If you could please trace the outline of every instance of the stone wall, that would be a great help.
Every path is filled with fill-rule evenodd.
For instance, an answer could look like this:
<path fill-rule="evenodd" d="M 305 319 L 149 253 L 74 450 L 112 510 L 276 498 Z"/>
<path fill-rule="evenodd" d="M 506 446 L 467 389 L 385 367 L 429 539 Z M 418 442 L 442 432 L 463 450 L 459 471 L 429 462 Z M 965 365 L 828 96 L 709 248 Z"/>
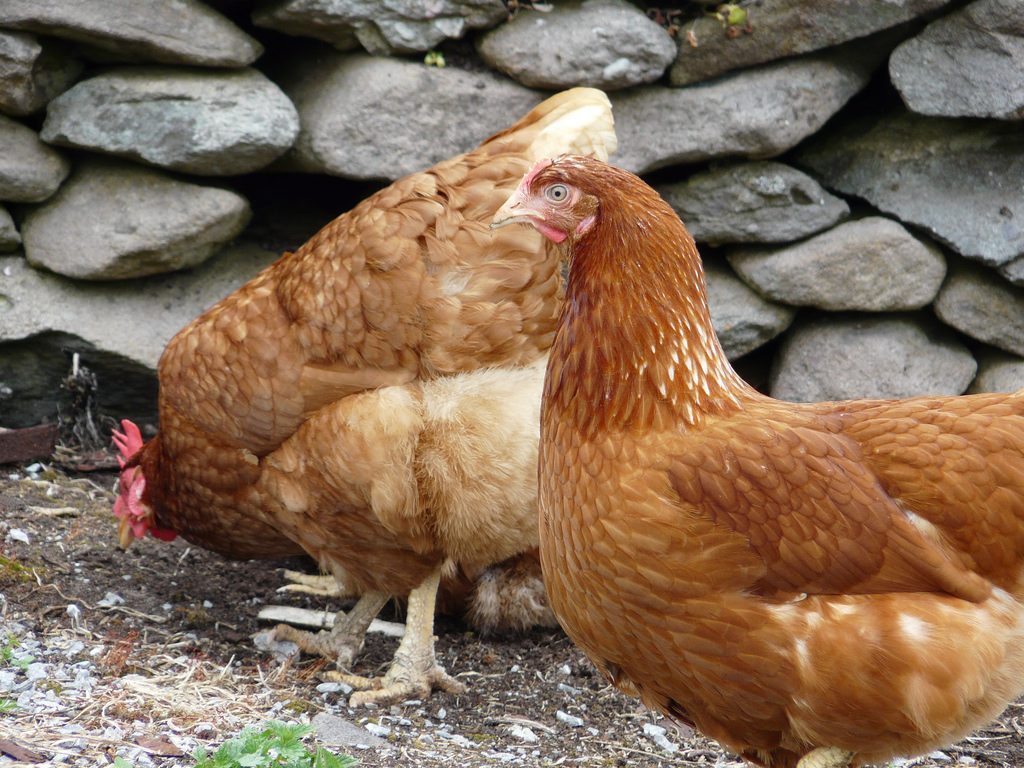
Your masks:
<path fill-rule="evenodd" d="M 5 0 L 0 5 L 0 426 L 23 426 L 55 418 L 71 352 L 98 375 L 100 401 L 110 415 L 154 418 L 155 366 L 166 340 L 193 316 L 386 182 L 459 152 L 509 124 L 552 91 L 584 83 L 610 92 L 621 146 L 614 162 L 648 177 L 688 223 L 706 258 L 715 326 L 742 373 L 776 397 L 805 400 L 1024 388 L 1024 19 L 1019 0 L 888 0 L 750 0 L 707 13 L 699 3 L 649 9 L 623 0 L 539 3 L 493 0 L 369 3 L 352 0 L 283 0 L 257 5 L 240 0 L 139 3 L 132 0 Z"/>

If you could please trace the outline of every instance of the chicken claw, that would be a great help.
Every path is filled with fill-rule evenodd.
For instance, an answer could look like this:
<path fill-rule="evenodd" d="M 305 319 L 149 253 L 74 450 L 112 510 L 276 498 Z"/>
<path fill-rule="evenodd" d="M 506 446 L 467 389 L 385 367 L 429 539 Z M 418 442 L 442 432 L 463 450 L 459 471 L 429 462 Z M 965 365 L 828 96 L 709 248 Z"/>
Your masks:
<path fill-rule="evenodd" d="M 409 594 L 405 633 L 394 656 L 392 663 L 383 678 L 370 678 L 339 672 L 328 672 L 323 675 L 324 679 L 346 683 L 358 691 L 350 696 L 349 705 L 353 707 L 368 704 L 389 705 L 413 698 L 427 698 L 435 688 L 455 695 L 465 692 L 466 686 L 448 674 L 437 662 L 435 657 L 433 627 L 436 596 L 442 570 L 438 568 Z"/>
<path fill-rule="evenodd" d="M 290 583 L 278 588 L 277 592 L 289 592 L 336 598 L 344 598 L 354 595 L 348 595 L 339 586 L 335 578 L 330 575 L 310 574 L 282 568 L 281 575 Z"/>
<path fill-rule="evenodd" d="M 331 630 L 313 633 L 284 624 L 278 624 L 274 630 L 274 637 L 279 640 L 289 640 L 296 643 L 301 650 L 307 653 L 320 655 L 334 661 L 340 669 L 350 669 L 356 657 L 362 648 L 365 635 L 371 623 L 389 598 L 388 594 L 376 592 L 369 592 L 362 595 L 354 607 L 347 613 L 340 611 L 336 614 L 335 622 Z"/>
<path fill-rule="evenodd" d="M 818 747 L 805 755 L 797 762 L 797 768 L 848 768 L 855 753 L 835 747 Z"/>

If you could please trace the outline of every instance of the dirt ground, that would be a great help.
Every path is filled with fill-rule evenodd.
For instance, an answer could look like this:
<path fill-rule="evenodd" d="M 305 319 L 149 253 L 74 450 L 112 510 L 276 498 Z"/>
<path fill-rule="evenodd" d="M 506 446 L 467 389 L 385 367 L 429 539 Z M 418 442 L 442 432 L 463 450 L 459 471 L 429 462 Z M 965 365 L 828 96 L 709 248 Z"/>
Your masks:
<path fill-rule="evenodd" d="M 0 766 L 12 763 L 13 757 L 73 765 L 104 765 L 127 753 L 136 765 L 192 766 L 187 747 L 202 744 L 212 749 L 242 728 L 268 719 L 307 720 L 325 712 L 377 735 L 376 746 L 330 747 L 358 758 L 362 766 L 666 766 L 739 766 L 713 743 L 657 719 L 637 703 L 606 686 L 579 651 L 558 631 L 536 631 L 520 637 L 482 639 L 455 621 L 437 621 L 437 649 L 441 663 L 469 687 L 465 695 L 435 694 L 431 699 L 386 709 L 348 709 L 345 696 L 320 684 L 326 662 L 308 657 L 289 662 L 257 650 L 250 636 L 265 627 L 256 616 L 267 603 L 333 610 L 340 606 L 324 598 L 278 593 L 281 566 L 311 569 L 306 561 L 233 563 L 178 540 L 169 544 L 148 539 L 123 552 L 117 548 L 111 514 L 113 475 L 98 473 L 71 477 L 44 467 L 32 476 L 17 466 L 0 467 L 0 626 L 0 646 L 16 646 L 19 631 L 61 650 L 61 663 L 92 670 L 86 695 L 79 696 L 51 681 L 53 707 L 0 708 Z M 1024 766 L 1024 707 L 1015 704 L 991 727 L 940 753 L 902 765 Z M 372 633 L 355 669 L 362 674 L 382 673 L 398 641 Z M 80 734 L 74 749 L 67 748 L 69 732 Z M 662 742 L 652 724 L 667 728 Z M 0 655 L 0 681 L 7 663 Z"/>

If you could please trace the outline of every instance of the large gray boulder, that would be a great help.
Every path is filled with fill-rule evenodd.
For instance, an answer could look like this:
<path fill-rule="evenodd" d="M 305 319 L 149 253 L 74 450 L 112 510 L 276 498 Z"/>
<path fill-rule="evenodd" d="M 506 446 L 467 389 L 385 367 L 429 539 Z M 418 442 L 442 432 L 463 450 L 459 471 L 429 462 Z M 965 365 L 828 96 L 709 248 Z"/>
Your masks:
<path fill-rule="evenodd" d="M 252 215 L 244 197 L 225 189 L 203 186 L 174 179 L 160 172 L 120 162 L 91 159 L 80 162 L 71 177 L 48 203 L 28 212 L 21 231 L 28 261 L 63 275 L 88 280 L 122 279 L 162 273 L 194 266 L 209 258 L 242 231 Z"/>
<path fill-rule="evenodd" d="M 729 359 L 734 360 L 760 347 L 783 332 L 789 326 L 796 314 L 794 309 L 767 301 L 746 285 L 724 264 L 716 259 L 705 259 L 704 264 L 707 282 L 708 301 L 714 329 Z"/>
<path fill-rule="evenodd" d="M 21 117 L 38 111 L 50 100 L 71 85 L 81 72 L 82 64 L 67 53 L 62 45 L 52 40 L 41 40 L 30 33 L 0 30 L 0 112 Z"/>
<path fill-rule="evenodd" d="M 477 50 L 485 62 L 527 86 L 548 89 L 559 89 L 581 85 L 596 87 L 609 91 L 658 80 L 676 55 L 676 46 L 664 29 L 647 17 L 639 8 L 625 0 L 571 0 L 554 6 L 549 13 L 521 12 L 511 21 L 478 38 Z"/>
<path fill-rule="evenodd" d="M 69 369 L 68 350 L 82 353 L 81 362 L 99 375 L 99 401 L 109 415 L 151 421 L 155 415 L 155 369 L 160 355 L 169 339 L 197 315 L 241 285 L 279 256 L 253 243 L 240 242 L 193 270 L 133 281 L 103 282 L 81 282 L 32 268 L 21 256 L 0 257 L 0 296 L 4 296 L 4 322 L 0 324 L 0 385 L 13 390 L 13 397 L 0 404 L 0 423 L 7 427 L 32 425 L 55 416 L 59 382 Z"/>
<path fill-rule="evenodd" d="M 854 120 L 814 140 L 796 156 L 799 162 L 813 170 L 827 186 L 862 198 L 904 222 L 919 226 L 961 254 L 990 266 L 1001 266 L 1024 254 L 1024 196 L 1021 192 L 1021 181 L 1024 177 L 1024 132 L 1019 124 L 961 119 L 929 118 L 905 112 L 878 118 Z"/>
<path fill-rule="evenodd" d="M 389 0 L 383 3 L 378 0 L 278 0 L 260 8 L 253 15 L 254 24 L 292 35 L 316 38 L 327 42 L 342 50 L 348 50 L 360 44 L 373 54 L 407 53 L 426 51 L 451 38 L 460 38 L 470 30 L 491 27 L 507 17 L 509 11 L 500 0 L 433 0 L 427 4 L 420 0 Z"/>
<path fill-rule="evenodd" d="M 245 174 L 265 166 L 284 153 L 293 143 L 299 131 L 298 113 L 288 99 L 276 85 L 255 69 L 224 71 L 187 70 L 164 67 L 128 67 L 115 69 L 79 83 L 50 103 L 40 137 L 50 143 L 108 153 L 175 170 L 203 175 Z"/>
<path fill-rule="evenodd" d="M 930 115 L 1024 119 L 1024 14 L 1020 0 L 977 0 L 966 7 L 934 22 L 918 35 L 900 45 L 890 57 L 889 66 L 891 78 L 908 107 L 915 112 Z"/>
<path fill-rule="evenodd" d="M 123 61 L 137 60 L 206 66 L 236 67 L 250 65 L 262 52 L 262 46 L 220 14 L 197 0 L 175 0 L 171 2 L 140 2 L 136 0 L 91 0 L 87 2 L 69 2 L 65 0 L 3 0 L 0 4 L 0 27 L 33 31 L 43 35 L 75 40 L 104 51 L 108 57 Z"/>
<path fill-rule="evenodd" d="M 935 311 L 939 318 L 949 325 L 974 338 L 1018 355 L 1024 355 L 1024 289 L 1012 286 L 991 271 L 971 265 L 963 264 L 952 270 L 935 301 Z"/>
<path fill-rule="evenodd" d="M 809 176 L 785 164 L 771 161 L 728 164 L 695 174 L 686 181 L 660 185 L 657 190 L 676 211 L 696 240 L 712 244 L 788 242 L 801 239 L 832 226 L 849 215 L 849 208 L 845 201 L 830 194 Z"/>
<path fill-rule="evenodd" d="M 543 96 L 490 72 L 472 72 L 450 68 L 439 69 L 414 62 L 356 54 L 347 55 L 321 48 L 318 52 L 295 61 L 277 80 L 299 110 L 301 129 L 294 146 L 281 163 L 282 168 L 362 179 L 395 179 L 468 150 L 492 134 L 512 124 L 540 102 Z"/>
<path fill-rule="evenodd" d="M 880 58 L 877 52 L 845 48 L 831 52 L 775 63 L 700 86 L 677 88 L 653 85 L 635 88 L 611 95 L 620 147 L 615 163 L 638 174 L 673 164 L 700 162 L 723 157 L 763 158 L 781 154 L 815 132 L 867 83 Z"/>
<path fill-rule="evenodd" d="M 26 126 L 0 114 L 0 201 L 23 203 L 43 201 L 55 193 L 70 171 L 70 164 L 60 153 L 40 141 L 38 134 Z"/>
<path fill-rule="evenodd" d="M 798 320 L 788 333 L 775 360 L 770 379 L 771 395 L 779 399 L 800 402 L 810 402 L 864 398 L 900 398 L 918 395 L 958 395 L 964 392 L 975 376 L 976 363 L 967 348 L 947 329 L 916 315 L 832 315 Z"/>
<path fill-rule="evenodd" d="M 923 307 L 934 299 L 946 274 L 946 264 L 943 255 L 934 245 L 917 239 L 898 223 L 881 217 L 869 217 L 842 224 L 802 242 L 778 248 L 759 247 L 729 250 L 728 260 L 740 277 L 768 299 L 796 306 L 811 306 L 826 310 L 899 311 Z"/>
<path fill-rule="evenodd" d="M 976 354 L 979 369 L 976 376 L 967 393 L 996 392 L 1014 392 L 1024 389 L 1024 358 L 995 350 L 985 350 Z"/>
<path fill-rule="evenodd" d="M 747 5 L 749 34 L 745 24 L 737 25 L 738 34 L 727 35 L 722 20 L 708 14 L 683 26 L 678 35 L 681 41 L 676 62 L 669 73 L 673 85 L 685 85 L 708 79 L 732 70 L 829 47 L 898 25 L 948 4 L 950 0 L 888 0 L 867 6 L 860 0 L 768 0 L 760 3 Z"/>

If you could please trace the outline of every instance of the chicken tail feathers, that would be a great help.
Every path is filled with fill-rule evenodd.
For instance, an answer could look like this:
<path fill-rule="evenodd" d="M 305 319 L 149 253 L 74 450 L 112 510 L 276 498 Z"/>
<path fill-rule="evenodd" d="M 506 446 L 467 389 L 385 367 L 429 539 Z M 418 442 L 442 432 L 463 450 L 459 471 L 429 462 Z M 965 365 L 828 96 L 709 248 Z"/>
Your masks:
<path fill-rule="evenodd" d="M 490 138 L 488 143 L 505 138 L 521 138 L 526 142 L 522 149 L 524 156 L 531 164 L 537 160 L 566 153 L 588 155 L 606 161 L 617 147 L 611 104 L 606 94 L 597 88 L 576 87 L 559 93 L 547 99 L 511 127 Z"/>

